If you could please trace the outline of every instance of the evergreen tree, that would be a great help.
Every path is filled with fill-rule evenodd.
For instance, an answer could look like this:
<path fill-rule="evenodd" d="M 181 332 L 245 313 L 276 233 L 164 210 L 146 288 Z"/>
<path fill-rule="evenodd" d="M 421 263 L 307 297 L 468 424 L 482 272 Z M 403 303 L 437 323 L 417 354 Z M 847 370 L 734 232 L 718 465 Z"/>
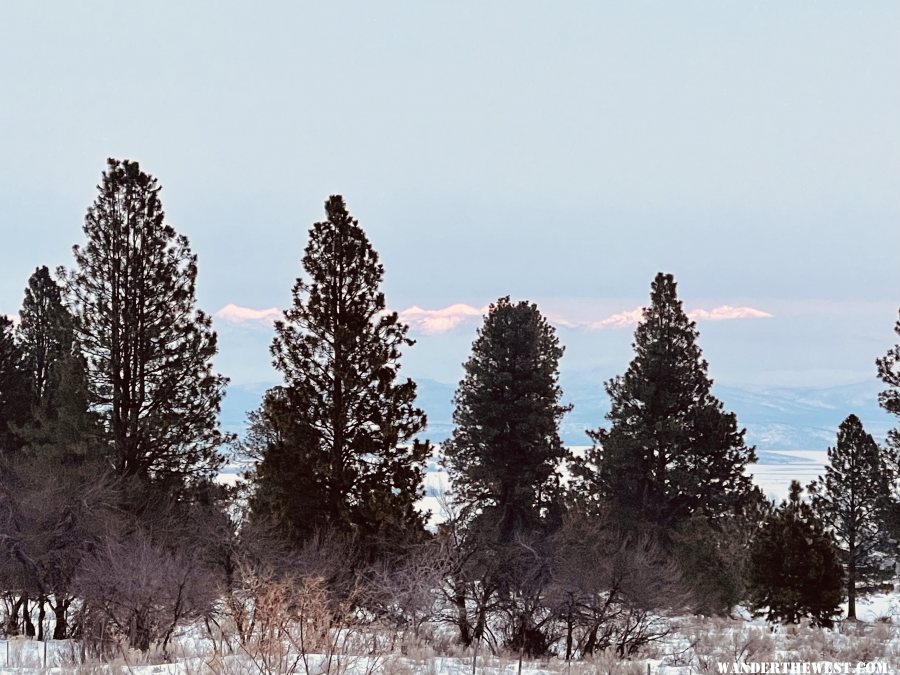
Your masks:
<path fill-rule="evenodd" d="M 454 396 L 454 431 L 443 447 L 444 462 L 453 484 L 453 502 L 460 512 L 454 520 L 460 564 L 453 572 L 453 595 L 462 642 L 480 641 L 487 629 L 489 608 L 499 609 L 509 618 L 507 645 L 524 654 L 544 654 L 551 639 L 535 620 L 534 611 L 548 581 L 545 563 L 552 533 L 560 523 L 563 509 L 559 469 L 568 454 L 559 437 L 559 421 L 569 407 L 560 405 L 561 392 L 558 383 L 558 364 L 563 352 L 554 331 L 532 302 L 512 303 L 506 296 L 491 305 L 464 367 L 466 373 Z M 474 622 L 470 626 L 467 605 L 476 608 Z"/>
<path fill-rule="evenodd" d="M 385 311 L 385 300 L 380 288 L 385 272 L 363 229 L 349 213 L 341 196 L 331 196 L 325 205 L 327 220 L 313 224 L 302 262 L 307 278 L 298 278 L 293 290 L 293 305 L 277 323 L 272 350 L 275 367 L 284 375 L 285 385 L 268 392 L 255 421 L 256 454 L 261 458 L 256 471 L 252 510 L 255 518 L 268 518 L 280 525 L 298 546 L 320 531 L 352 542 L 368 557 L 423 534 L 425 521 L 414 505 L 421 495 L 425 461 L 432 449 L 429 444 L 413 439 L 425 426 L 425 414 L 415 406 L 416 386 L 412 380 L 397 381 L 402 347 L 413 345 L 396 313 Z"/>
<path fill-rule="evenodd" d="M 47 267 L 43 266 L 36 269 L 29 279 L 20 313 L 19 337 L 24 355 L 32 393 L 31 402 L 34 407 L 43 407 L 58 384 L 60 373 L 56 371 L 59 363 L 71 355 L 73 346 L 73 318 L 63 302 L 63 288 L 53 280 Z"/>
<path fill-rule="evenodd" d="M 45 464 L 53 460 L 70 462 L 85 459 L 89 453 L 97 454 L 100 436 L 98 420 L 90 411 L 84 359 L 77 351 L 74 338 L 74 320 L 64 303 L 62 286 L 52 279 L 48 267 L 37 268 L 29 280 L 20 314 L 18 336 L 24 359 L 25 372 L 29 382 L 30 418 L 17 432 L 34 457 Z"/>
<path fill-rule="evenodd" d="M 842 601 L 843 575 L 836 545 L 808 504 L 801 501 L 801 485 L 796 481 L 792 481 L 789 499 L 783 502 L 764 522 L 752 543 L 749 565 L 750 603 L 754 610 L 760 612 L 765 608 L 768 620 L 797 624 L 802 617 L 809 617 L 815 625 L 830 627 Z"/>
<path fill-rule="evenodd" d="M 895 558 L 897 557 L 896 550 L 897 543 L 900 539 L 900 479 L 900 427 L 889 430 L 887 438 L 888 451 L 883 454 L 884 463 L 890 471 L 891 493 L 882 512 L 883 525 L 887 534 L 894 542 L 887 542 L 889 546 L 893 545 Z M 879 402 L 886 411 L 900 417 L 900 341 L 881 358 L 876 361 L 878 375 L 887 388 L 879 394 Z M 900 339 L 900 319 L 894 326 L 894 331 Z M 900 573 L 900 561 L 895 566 Z"/>
<path fill-rule="evenodd" d="M 15 326 L 11 320 L 0 313 L 0 453 L 12 453 L 20 448 L 21 442 L 14 430 L 28 420 L 28 384 L 25 372 L 24 356 L 16 338 Z"/>
<path fill-rule="evenodd" d="M 61 639 L 67 636 L 67 612 L 72 603 L 72 580 L 83 553 L 95 540 L 93 534 L 104 525 L 97 519 L 110 493 L 103 480 L 105 471 L 97 451 L 98 429 L 88 403 L 82 358 L 74 350 L 72 317 L 63 303 L 63 288 L 53 280 L 47 267 L 41 267 L 29 278 L 16 335 L 21 357 L 21 408 L 28 413 L 9 429 L 15 435 L 18 452 L 0 457 L 0 503 L 6 516 L 2 528 L 7 571 L 19 580 L 20 592 L 17 600 L 24 608 L 33 599 L 42 618 L 48 603 L 55 614 L 54 638 Z M 43 621 L 39 619 L 37 635 L 43 635 Z"/>
<path fill-rule="evenodd" d="M 900 341 L 882 357 L 876 361 L 878 375 L 887 388 L 879 396 L 879 401 L 881 405 L 887 412 L 900 417 Z M 900 450 L 900 428 L 895 428 L 889 432 L 888 441 L 894 448 Z M 893 329 L 896 334 L 900 339 L 900 318 Z"/>
<path fill-rule="evenodd" d="M 611 399 L 610 428 L 590 433 L 595 445 L 573 469 L 581 481 L 578 488 L 595 501 L 609 500 L 625 519 L 657 526 L 664 532 L 698 512 L 714 520 L 743 509 L 753 496 L 750 478 L 744 468 L 755 459 L 754 448 L 747 446 L 734 414 L 724 412 L 722 404 L 711 392 L 712 381 L 707 374 L 708 366 L 696 341 L 698 334 L 694 323 L 686 316 L 676 292 L 673 276 L 659 273 L 652 284 L 651 301 L 635 334 L 635 356 L 624 375 L 609 381 L 605 387 Z"/>
<path fill-rule="evenodd" d="M 671 556 L 681 573 L 683 582 L 692 592 L 693 608 L 696 612 L 706 615 L 726 615 L 745 598 L 746 560 L 752 535 L 760 521 L 753 522 L 744 517 L 725 519 L 715 527 L 701 514 L 696 514 L 679 525 L 671 536 Z"/>
<path fill-rule="evenodd" d="M 472 348 L 471 356 L 464 365 L 465 375 L 455 394 L 453 419 L 455 427 L 443 451 L 455 495 L 455 502 L 494 526 L 499 541 L 510 541 L 515 533 L 534 531 L 548 518 L 556 518 L 560 515 L 562 496 L 559 468 L 568 454 L 559 437 L 559 421 L 569 408 L 560 404 L 561 391 L 558 384 L 558 362 L 564 352 L 553 329 L 534 304 L 526 302 L 512 303 L 507 296 L 492 304 Z"/>
<path fill-rule="evenodd" d="M 857 416 L 851 414 L 840 424 L 836 446 L 828 449 L 828 464 L 825 469 L 825 476 L 812 483 L 809 487 L 813 508 L 823 523 L 827 523 L 838 545 L 847 575 L 848 618 L 856 619 L 855 604 L 858 584 L 876 580 L 885 575 L 882 569 L 883 556 L 880 550 L 884 538 L 881 526 L 881 512 L 890 493 L 890 463 L 884 461 L 881 450 Z"/>
<path fill-rule="evenodd" d="M 213 372 L 211 361 L 217 350 L 216 334 L 211 329 L 211 318 L 194 307 L 197 259 L 189 247 L 188 240 L 165 222 L 157 180 L 141 170 L 137 162 L 110 159 L 95 201 L 87 212 L 84 225 L 87 244 L 74 247 L 75 269 L 67 278 L 75 310 L 76 337 L 87 359 L 88 384 L 93 408 L 101 415 L 116 472 L 123 476 L 169 481 L 177 487 L 190 477 L 209 477 L 221 463 L 218 448 L 224 439 L 216 424 L 226 379 Z"/>

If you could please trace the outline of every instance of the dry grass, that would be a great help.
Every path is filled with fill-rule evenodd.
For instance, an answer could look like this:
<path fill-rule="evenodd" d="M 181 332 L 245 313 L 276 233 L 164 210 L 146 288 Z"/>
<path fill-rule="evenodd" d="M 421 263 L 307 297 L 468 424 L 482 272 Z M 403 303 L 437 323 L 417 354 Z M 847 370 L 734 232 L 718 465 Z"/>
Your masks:
<path fill-rule="evenodd" d="M 77 664 L 78 651 L 59 645 L 48 664 L 65 675 L 145 675 L 152 672 L 162 675 L 324 675 L 471 675 L 473 651 L 453 642 L 445 631 L 416 640 L 394 640 L 389 633 L 359 619 L 349 601 L 335 601 L 314 577 L 280 585 L 268 583 L 247 608 L 251 620 L 240 638 L 226 619 L 202 639 L 200 627 L 174 642 L 170 654 L 178 664 L 150 666 L 160 655 L 122 651 L 107 663 Z M 567 663 L 559 658 L 523 662 L 523 671 L 553 675 L 645 675 L 649 663 L 654 674 L 661 666 L 693 673 L 718 673 L 718 664 L 803 661 L 873 662 L 886 661 L 894 670 L 900 662 L 900 626 L 888 623 L 845 623 L 832 630 L 807 626 L 771 626 L 734 619 L 685 617 L 677 623 L 677 631 L 662 644 L 648 645 L 630 659 L 622 659 L 612 650 L 600 651 L 590 658 Z M 26 640 L 10 641 L 10 665 L 24 672 L 42 673 L 40 643 Z M 476 675 L 514 675 L 517 670 L 517 654 L 493 654 L 484 648 L 479 652 Z M 0 645 L 0 667 L 5 658 Z"/>

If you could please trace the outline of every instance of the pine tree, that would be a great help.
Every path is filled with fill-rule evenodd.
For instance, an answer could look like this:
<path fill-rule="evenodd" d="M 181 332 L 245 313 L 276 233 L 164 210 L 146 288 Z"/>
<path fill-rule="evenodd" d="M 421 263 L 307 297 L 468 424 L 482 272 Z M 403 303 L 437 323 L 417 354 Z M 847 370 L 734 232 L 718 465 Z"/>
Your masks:
<path fill-rule="evenodd" d="M 75 269 L 67 278 L 75 309 L 76 338 L 87 359 L 88 382 L 92 405 L 102 418 L 115 468 L 120 475 L 183 484 L 186 479 L 209 477 L 221 463 L 218 448 L 224 440 L 216 425 L 226 379 L 213 372 L 211 361 L 217 350 L 216 334 L 211 329 L 211 318 L 195 308 L 196 256 L 192 253 L 187 239 L 165 223 L 157 179 L 141 171 L 137 162 L 109 159 L 96 199 L 84 218 L 85 246 L 74 246 Z"/>
<path fill-rule="evenodd" d="M 523 654 L 544 654 L 551 638 L 534 622 L 533 609 L 547 582 L 545 564 L 551 534 L 561 522 L 563 494 L 558 470 L 568 455 L 559 436 L 559 422 L 569 407 L 560 405 L 561 391 L 558 385 L 558 363 L 563 351 L 552 327 L 531 302 L 512 303 L 506 296 L 491 305 L 464 367 L 466 373 L 454 396 L 454 430 L 442 450 L 453 488 L 453 504 L 460 512 L 454 521 L 460 565 L 453 573 L 453 595 L 462 642 L 480 641 L 487 629 L 489 607 L 499 609 L 512 619 L 506 645 Z M 470 625 L 466 606 L 477 608 L 474 623 Z"/>
<path fill-rule="evenodd" d="M 879 401 L 881 405 L 887 412 L 900 417 L 900 341 L 882 357 L 876 361 L 878 375 L 887 388 L 879 396 Z M 889 432 L 888 439 L 889 444 L 900 451 L 900 428 L 895 428 Z M 900 318 L 893 329 L 896 334 L 900 339 Z"/>
<path fill-rule="evenodd" d="M 85 459 L 89 453 L 97 454 L 100 431 L 98 420 L 90 411 L 84 360 L 77 350 L 74 338 L 74 319 L 64 303 L 64 288 L 51 277 L 48 267 L 38 267 L 29 279 L 20 315 L 18 338 L 23 353 L 25 373 L 29 381 L 30 419 L 17 432 L 35 458 L 46 464 L 52 460 L 71 462 Z"/>
<path fill-rule="evenodd" d="M 28 384 L 25 372 L 24 356 L 16 338 L 15 326 L 11 320 L 0 313 L 0 453 L 13 453 L 20 448 L 21 442 L 14 430 L 28 420 Z"/>
<path fill-rule="evenodd" d="M 686 316 L 676 292 L 673 276 L 659 273 L 652 284 L 651 301 L 635 334 L 635 356 L 624 375 L 610 380 L 605 387 L 611 399 L 610 427 L 590 433 L 595 445 L 573 469 L 580 480 L 579 489 L 595 501 L 608 501 L 622 513 L 624 519 L 658 526 L 664 533 L 698 512 L 714 520 L 729 513 L 739 512 L 753 496 L 751 481 L 744 468 L 755 459 L 754 448 L 747 446 L 734 414 L 724 412 L 722 404 L 711 392 L 712 381 L 707 374 L 708 366 L 696 341 L 698 334 L 694 323 Z"/>
<path fill-rule="evenodd" d="M 53 280 L 47 267 L 41 267 L 29 278 L 16 335 L 20 352 L 21 406 L 27 413 L 11 428 L 19 451 L 0 457 L 0 501 L 6 517 L 2 533 L 12 566 L 10 570 L 21 579 L 19 602 L 23 607 L 34 600 L 42 617 L 48 602 L 55 615 L 54 638 L 61 639 L 67 636 L 67 611 L 72 602 L 72 581 L 81 556 L 94 540 L 90 533 L 103 526 L 97 517 L 104 497 L 109 496 L 103 480 L 104 471 L 97 449 L 98 430 L 94 417 L 89 413 L 83 362 L 74 350 L 73 319 L 63 303 L 63 288 Z M 38 635 L 43 634 L 43 622 L 38 621 Z"/>
<path fill-rule="evenodd" d="M 749 566 L 750 604 L 758 613 L 765 609 L 768 620 L 797 624 L 802 617 L 809 617 L 815 625 L 830 627 L 842 601 L 843 573 L 836 545 L 808 504 L 801 501 L 801 485 L 796 481 L 792 481 L 789 498 L 766 519 L 756 536 L 751 547 Z"/>
<path fill-rule="evenodd" d="M 33 407 L 43 407 L 58 384 L 60 373 L 56 372 L 59 363 L 71 355 L 74 341 L 72 316 L 63 303 L 63 288 L 53 280 L 47 267 L 43 266 L 36 269 L 29 279 L 20 313 L 19 336 L 30 380 Z"/>
<path fill-rule="evenodd" d="M 465 375 L 455 394 L 453 419 L 455 427 L 443 450 L 457 504 L 493 523 L 499 541 L 510 541 L 516 533 L 538 530 L 543 521 L 560 516 L 562 497 L 559 469 L 568 454 L 559 437 L 559 422 L 569 407 L 560 405 L 561 392 L 558 382 L 558 362 L 564 352 L 553 329 L 534 304 L 526 302 L 512 303 L 507 296 L 491 305 L 472 348 L 471 356 L 464 365 Z"/>
<path fill-rule="evenodd" d="M 352 542 L 365 556 L 374 557 L 395 545 L 421 536 L 424 531 L 424 516 L 416 510 L 415 501 L 421 496 L 425 461 L 431 451 L 430 445 L 414 438 L 426 426 L 425 414 L 415 406 L 416 386 L 412 380 L 397 381 L 402 347 L 414 344 L 395 312 L 386 312 L 384 294 L 380 291 L 384 270 L 362 227 L 350 215 L 341 196 L 331 196 L 325 205 L 327 220 L 313 224 L 302 262 L 307 278 L 298 278 L 293 289 L 293 305 L 277 323 L 272 349 L 275 367 L 284 375 L 284 385 L 269 392 L 256 418 L 257 454 L 262 457 L 257 467 L 252 510 L 256 518 L 268 518 L 281 526 L 298 546 L 320 532 Z"/>
<path fill-rule="evenodd" d="M 880 549 L 884 537 L 881 526 L 882 511 L 890 491 L 890 465 L 884 461 L 881 450 L 857 416 L 851 414 L 842 422 L 838 431 L 836 446 L 828 449 L 828 464 L 825 468 L 825 475 L 808 486 L 813 507 L 822 522 L 827 523 L 837 542 L 847 574 L 848 618 L 856 619 L 855 604 L 858 584 L 880 579 L 885 574 L 881 568 L 884 561 Z"/>
<path fill-rule="evenodd" d="M 900 427 L 889 430 L 887 438 L 887 449 L 883 456 L 884 462 L 890 473 L 890 495 L 882 512 L 883 525 L 889 539 L 886 548 L 893 547 L 895 560 L 898 557 L 896 553 L 897 543 L 900 539 L 900 466 Z M 900 341 L 882 357 L 876 360 L 877 374 L 887 388 L 879 394 L 880 405 L 888 412 L 900 417 Z M 900 339 L 900 320 L 899 318 L 893 330 Z M 895 566 L 900 572 L 900 561 Z"/>

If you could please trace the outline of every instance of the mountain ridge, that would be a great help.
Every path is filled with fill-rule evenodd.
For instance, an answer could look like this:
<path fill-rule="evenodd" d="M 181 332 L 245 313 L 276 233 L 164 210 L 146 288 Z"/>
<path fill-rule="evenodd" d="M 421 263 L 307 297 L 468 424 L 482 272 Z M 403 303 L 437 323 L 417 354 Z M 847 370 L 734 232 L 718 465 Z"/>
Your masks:
<path fill-rule="evenodd" d="M 825 387 L 783 387 L 743 386 L 714 384 L 713 393 L 723 402 L 725 409 L 736 413 L 739 425 L 747 430 L 747 440 L 761 451 L 824 449 L 834 444 L 838 425 L 851 413 L 860 417 L 869 432 L 880 442 L 896 422 L 878 406 L 877 396 L 883 386 L 876 380 Z M 560 427 L 561 436 L 567 445 L 582 446 L 591 444 L 586 432 L 604 425 L 609 403 L 603 384 L 606 378 L 597 373 L 563 373 L 560 378 L 564 402 L 573 404 L 573 410 L 564 417 Z M 452 431 L 452 399 L 456 385 L 427 378 L 417 379 L 418 391 L 417 404 L 428 414 L 428 426 L 422 436 L 438 443 L 447 439 Z M 247 412 L 257 408 L 265 391 L 275 383 L 259 382 L 229 386 L 222 406 L 221 425 L 227 431 L 240 433 L 245 429 Z"/>

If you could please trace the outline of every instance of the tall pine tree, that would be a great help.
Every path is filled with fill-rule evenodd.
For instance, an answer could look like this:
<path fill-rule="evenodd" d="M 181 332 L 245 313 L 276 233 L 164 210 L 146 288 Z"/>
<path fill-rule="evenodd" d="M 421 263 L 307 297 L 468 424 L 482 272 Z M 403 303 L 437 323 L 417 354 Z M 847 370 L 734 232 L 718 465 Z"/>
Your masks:
<path fill-rule="evenodd" d="M 878 375 L 887 388 L 879 396 L 879 401 L 881 405 L 887 412 L 900 417 L 900 340 L 883 356 L 876 361 Z M 900 450 L 900 428 L 895 428 L 889 432 L 888 441 L 895 449 Z M 900 320 L 899 318 L 894 327 L 895 334 L 900 339 Z"/>
<path fill-rule="evenodd" d="M 756 456 L 753 448 L 747 446 L 734 414 L 725 412 L 722 403 L 712 395 L 708 367 L 696 342 L 699 332 L 683 310 L 672 275 L 659 273 L 652 284 L 650 306 L 644 309 L 642 321 L 635 332 L 635 356 L 624 375 L 610 380 L 605 387 L 611 399 L 610 426 L 591 433 L 595 446 L 574 466 L 583 492 L 593 499 L 608 502 L 634 522 L 644 522 L 668 531 L 697 512 L 711 519 L 740 511 L 753 496 L 751 479 L 743 470 Z"/>
<path fill-rule="evenodd" d="M 255 517 L 275 521 L 298 546 L 318 532 L 345 539 L 370 558 L 424 533 L 424 518 L 414 505 L 422 493 L 425 460 L 431 452 L 430 445 L 414 438 L 426 426 L 425 414 L 415 406 L 416 386 L 412 380 L 398 381 L 402 348 L 414 344 L 396 313 L 385 311 L 385 298 L 380 288 L 385 272 L 363 229 L 347 210 L 342 196 L 331 196 L 325 204 L 327 219 L 313 225 L 302 262 L 307 277 L 298 278 L 293 289 L 293 304 L 277 324 L 272 350 L 275 367 L 284 375 L 284 385 L 268 392 L 255 421 L 255 438 L 260 441 L 252 507 Z"/>
<path fill-rule="evenodd" d="M 21 438 L 35 458 L 46 463 L 54 459 L 68 462 L 84 460 L 90 453 L 96 458 L 99 448 L 100 430 L 96 416 L 89 412 L 89 402 L 84 359 L 78 351 L 74 338 L 74 320 L 64 302 L 64 288 L 53 279 L 48 268 L 44 266 L 36 269 L 29 279 L 20 313 L 18 336 L 24 359 L 24 366 L 29 385 L 30 419 L 18 432 Z"/>
<path fill-rule="evenodd" d="M 76 336 L 87 360 L 89 390 L 94 408 L 101 415 L 116 471 L 124 476 L 170 481 L 176 487 L 191 478 L 208 478 L 221 463 L 218 448 L 224 440 L 216 424 L 226 379 L 213 372 L 211 361 L 217 350 L 216 334 L 211 330 L 211 318 L 194 307 L 197 260 L 186 239 L 165 222 L 157 180 L 141 170 L 137 162 L 109 159 L 96 199 L 84 218 L 85 246 L 74 246 L 75 268 L 67 279 L 75 309 Z"/>
<path fill-rule="evenodd" d="M 524 301 L 513 303 L 505 296 L 491 306 L 464 365 L 465 375 L 454 396 L 454 431 L 443 447 L 443 461 L 448 470 L 453 490 L 452 501 L 459 515 L 448 525 L 453 532 L 459 563 L 452 573 L 453 599 L 462 642 L 480 641 L 488 629 L 488 608 L 498 609 L 513 619 L 506 630 L 506 646 L 533 655 L 546 653 L 550 639 L 536 622 L 533 609 L 547 582 L 546 554 L 552 533 L 560 523 L 564 503 L 559 471 L 568 454 L 559 437 L 559 422 L 569 407 L 560 405 L 561 392 L 558 382 L 558 366 L 563 350 L 552 327 L 534 304 Z M 471 621 L 469 608 L 476 609 Z"/>
<path fill-rule="evenodd" d="M 846 571 L 848 606 L 848 618 L 856 619 L 857 585 L 876 580 L 884 575 L 882 568 L 884 558 L 879 549 L 882 543 L 881 512 L 890 493 L 891 471 L 889 467 L 897 462 L 886 463 L 879 447 L 857 416 L 851 414 L 840 425 L 835 446 L 828 449 L 828 463 L 825 468 L 825 476 L 810 484 L 809 489 L 813 507 L 822 522 L 827 523 L 837 542 Z"/>
<path fill-rule="evenodd" d="M 36 269 L 29 279 L 20 313 L 19 335 L 30 380 L 33 406 L 40 407 L 47 403 L 51 394 L 57 386 L 60 375 L 57 369 L 60 363 L 72 354 L 73 344 L 73 325 L 72 316 L 64 304 L 63 289 L 51 276 L 48 268 L 44 266 Z"/>
<path fill-rule="evenodd" d="M 25 608 L 33 599 L 42 618 L 48 603 L 55 614 L 54 638 L 61 639 L 67 636 L 67 612 L 71 605 L 73 581 L 82 553 L 95 542 L 94 533 L 107 523 L 97 517 L 107 494 L 102 476 L 105 472 L 98 449 L 99 431 L 94 416 L 90 414 L 82 359 L 74 350 L 73 319 L 63 303 L 63 288 L 52 278 L 47 267 L 39 267 L 28 281 L 16 334 L 21 357 L 22 407 L 28 414 L 11 428 L 20 450 L 0 458 L 0 501 L 6 517 L 1 530 L 9 571 L 19 578 L 22 592 L 15 601 Z M 38 635 L 43 634 L 44 625 L 38 621 Z"/>
<path fill-rule="evenodd" d="M 569 407 L 560 405 L 561 392 L 558 382 L 558 366 L 563 350 L 553 329 L 534 304 L 526 302 L 512 303 L 507 296 L 491 305 L 472 348 L 471 356 L 464 365 L 465 375 L 455 394 L 453 419 L 455 427 L 443 451 L 457 503 L 475 515 L 485 516 L 493 523 L 500 541 L 510 541 L 517 532 L 535 531 L 548 519 L 559 518 L 562 496 L 559 468 L 568 454 L 559 437 L 559 422 Z"/>
<path fill-rule="evenodd" d="M 18 450 L 22 444 L 15 430 L 28 420 L 28 383 L 25 368 L 24 355 L 16 337 L 15 324 L 7 317 L 0 313 L 0 453 L 9 454 Z"/>
<path fill-rule="evenodd" d="M 900 540 L 900 426 L 889 431 L 887 437 L 887 447 L 889 451 L 884 454 L 884 460 L 891 472 L 891 493 L 882 512 L 884 528 L 893 542 L 895 560 L 900 558 L 896 552 L 897 544 Z M 879 402 L 886 411 L 900 418 L 900 340 L 884 356 L 876 360 L 877 374 L 887 388 L 879 394 Z M 900 338 L 900 318 L 894 326 L 894 333 Z M 897 575 L 900 575 L 900 560 L 896 564 Z"/>

